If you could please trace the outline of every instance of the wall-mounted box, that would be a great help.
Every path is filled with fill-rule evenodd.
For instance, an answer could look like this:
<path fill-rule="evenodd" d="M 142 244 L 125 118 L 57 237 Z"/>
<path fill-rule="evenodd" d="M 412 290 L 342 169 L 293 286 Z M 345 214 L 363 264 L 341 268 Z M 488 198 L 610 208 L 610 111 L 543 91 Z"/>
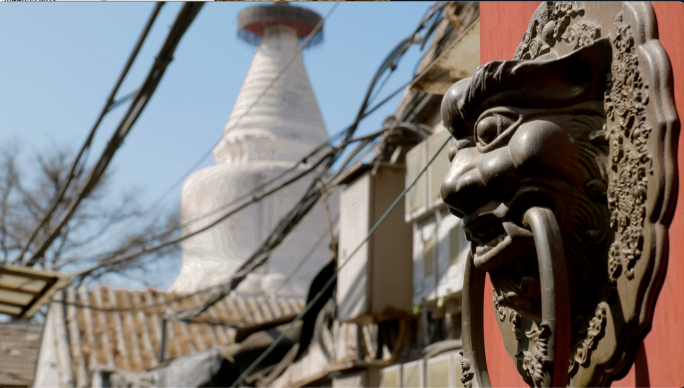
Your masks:
<path fill-rule="evenodd" d="M 355 255 L 351 256 L 356 247 L 363 242 L 370 230 L 405 188 L 405 166 L 380 163 L 375 170 L 375 164 L 359 165 L 340 178 L 337 183 L 348 185 L 340 196 L 340 211 L 339 254 L 338 265 L 345 263 L 338 275 L 337 286 L 338 319 L 344 322 L 368 323 L 391 319 L 411 314 L 412 302 L 412 226 L 404 222 L 401 202 Z"/>
<path fill-rule="evenodd" d="M 461 351 L 457 349 L 443 353 L 431 358 L 418 360 L 401 364 L 394 365 L 380 370 L 379 379 L 379 387 L 384 388 L 462 388 L 463 384 L 460 380 L 462 372 L 459 351 Z"/>
<path fill-rule="evenodd" d="M 365 374 L 362 372 L 356 374 L 338 377 L 333 378 L 332 383 L 332 388 L 357 388 L 366 386 L 365 381 Z"/>

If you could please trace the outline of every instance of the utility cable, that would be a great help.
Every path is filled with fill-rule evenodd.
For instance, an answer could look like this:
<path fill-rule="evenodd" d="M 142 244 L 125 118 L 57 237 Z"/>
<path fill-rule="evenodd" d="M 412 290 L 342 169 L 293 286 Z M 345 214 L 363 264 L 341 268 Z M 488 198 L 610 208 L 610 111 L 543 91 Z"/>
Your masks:
<path fill-rule="evenodd" d="M 424 174 L 427 169 L 434 161 L 447 144 L 452 140 L 448 137 L 442 144 L 425 166 L 411 183 L 395 200 L 370 230 L 362 242 L 354 249 L 346 260 L 340 264 L 331 277 L 317 294 L 312 299 L 307 305 L 280 334 L 262 354 L 249 365 L 240 375 L 230 387 L 235 387 L 249 375 L 253 369 L 261 363 L 265 357 L 273 351 L 299 320 L 301 320 L 304 316 L 321 297 L 336 279 L 340 271 L 371 237 L 388 216 L 397 206 L 405 196 L 415 185 L 420 177 Z"/>
<path fill-rule="evenodd" d="M 326 141 L 320 144 L 294 165 L 273 178 L 256 187 L 255 190 L 261 190 L 276 182 L 309 161 L 309 159 L 322 150 L 327 145 L 332 145 L 331 143 L 335 140 L 348 132 L 352 125 L 350 125 L 338 132 Z M 401 86 L 362 116 L 362 119 L 364 119 L 373 113 L 379 108 L 394 97 L 411 83 L 409 82 Z M 378 136 L 378 133 L 373 133 L 371 134 L 348 140 L 337 146 L 339 148 L 343 147 L 354 142 L 363 141 L 368 138 L 374 138 Z M 213 213 L 208 213 L 184 222 L 183 226 L 193 223 L 212 214 Z M 228 208 L 233 203 L 224 205 L 214 211 L 219 211 Z M 235 201 L 246 198 L 250 195 L 249 193 L 237 198 Z"/>
<path fill-rule="evenodd" d="M 178 243 L 187 238 L 194 236 L 207 230 L 223 221 L 234 214 L 244 209 L 251 204 L 260 200 L 281 189 L 290 185 L 315 169 L 327 159 L 331 158 L 331 153 L 322 158 L 314 165 L 309 169 L 297 175 L 281 185 L 262 194 L 254 196 L 252 200 L 242 204 L 228 212 L 209 224 L 195 231 L 157 244 L 151 247 L 147 247 L 135 252 L 125 254 L 121 256 L 108 259 L 93 267 L 78 272 L 75 276 L 82 277 L 89 274 L 102 267 L 115 264 L 129 260 L 137 256 L 151 252 L 170 245 Z"/>
<path fill-rule="evenodd" d="M 40 230 L 50 218 L 62 200 L 75 175 L 76 170 L 83 155 L 89 150 L 97 130 L 105 115 L 118 105 L 137 94 L 137 91 L 126 96 L 115 102 L 116 95 L 121 85 L 137 56 L 148 34 L 162 7 L 165 3 L 159 1 L 155 6 L 141 34 L 112 91 L 107 99 L 104 107 L 85 141 L 71 165 L 65 181 L 57 192 L 52 202 L 41 219 L 31 232 L 20 253 L 14 261 L 16 263 L 20 263 Z"/>
<path fill-rule="evenodd" d="M 351 125 L 337 133 L 327 141 L 322 143 L 296 164 L 292 167 L 266 182 L 255 188 L 254 191 L 264 189 L 269 185 L 277 181 L 298 168 L 300 164 L 304 164 L 312 156 L 321 150 L 333 140 L 345 134 L 353 125 Z M 286 186 L 281 185 L 274 190 L 270 191 L 264 195 L 256 197 L 250 192 L 238 197 L 233 201 L 224 205 L 219 208 L 190 220 L 183 223 L 182 226 L 186 226 L 209 216 L 214 215 L 218 212 L 229 208 L 238 205 L 239 201 L 251 198 L 250 204 L 259 201 L 263 198 L 278 191 Z M 362 116 L 362 119 L 367 117 L 374 112 L 404 89 L 411 82 L 407 82 L 392 93 Z M 366 141 L 381 135 L 380 131 L 345 141 L 340 147 L 359 141 Z M 148 253 L 161 248 L 180 241 L 180 240 L 167 244 L 159 244 L 139 252 L 135 255 L 124 258 L 127 260 L 141 254 Z M 101 254 L 94 257 L 77 259 L 83 261 L 93 260 L 103 256 Z M 80 275 L 90 274 L 96 268 L 102 267 L 102 264 L 98 264 L 89 271 Z M 224 214 L 220 219 L 224 219 L 236 212 L 230 210 L 229 214 Z M 65 263 L 71 263 L 77 261 L 75 260 L 66 260 Z M 193 236 L 182 236 L 182 239 Z M 311 168 L 304 172 L 311 172 Z M 299 173 L 298 177 L 303 175 Z M 100 246 L 104 243 L 99 243 Z M 92 249 L 85 252 L 92 251 Z"/>
<path fill-rule="evenodd" d="M 201 294 L 205 294 L 211 292 L 216 286 L 212 286 L 201 289 L 159 302 L 153 303 L 147 305 L 131 307 L 115 307 L 111 308 L 105 307 L 100 307 L 62 300 L 53 300 L 52 303 L 56 303 L 73 306 L 79 308 L 89 309 L 98 311 L 109 312 L 126 312 L 144 310 L 160 307 L 164 307 L 169 305 L 195 296 Z M 329 235 L 327 229 L 325 233 L 319 240 L 318 239 L 304 257 L 298 264 L 296 268 L 291 271 L 275 292 L 281 289 L 284 285 L 288 283 L 304 263 L 308 261 L 325 237 Z M 197 320 L 181 320 L 184 322 L 200 323 Z M 338 221 L 338 215 L 333 219 L 333 223 Z"/>
<path fill-rule="evenodd" d="M 114 238 L 119 236 L 128 229 L 139 219 L 148 213 L 154 208 L 195 170 L 211 153 L 214 148 L 220 144 L 224 137 L 226 132 L 238 126 L 241 121 L 261 99 L 265 96 L 266 92 L 275 84 L 308 44 L 316 33 L 319 31 L 323 24 L 329 17 L 340 3 L 335 3 L 325 16 L 319 22 L 311 32 L 307 36 L 305 40 L 301 43 L 285 65 L 279 71 L 275 77 L 257 98 L 253 102 L 247 109 L 243 115 L 239 117 L 237 121 L 232 127 L 224 129 L 224 135 L 208 150 L 176 181 L 154 201 L 151 205 L 113 234 L 105 241 L 98 244 L 99 246 L 110 241 Z M 94 249 L 89 249 L 81 255 L 85 255 Z"/>
<path fill-rule="evenodd" d="M 241 270 L 227 283 L 229 290 L 234 288 L 248 273 L 260 265 L 268 256 L 271 250 L 275 248 L 290 231 L 312 207 L 319 198 L 314 194 L 309 196 L 311 189 L 321 177 L 340 155 L 340 152 L 333 152 L 325 170 L 314 179 L 307 193 L 293 210 L 285 217 L 281 221 L 259 251 L 244 263 Z M 380 68 L 370 86 L 356 120 L 346 133 L 345 141 L 351 138 L 364 114 L 370 96 L 377 81 L 384 71 L 399 57 L 403 55 L 411 44 L 417 43 L 416 33 L 409 38 L 404 39 L 391 53 Z M 141 254 L 175 243 L 188 236 L 181 237 L 164 242 L 138 252 L 107 260 L 92 268 L 80 272 L 77 276 L 82 277 L 101 267 L 124 261 Z M 199 311 L 193 312 L 187 311 L 185 315 L 189 313 L 194 316 L 198 315 L 224 296 L 226 289 L 212 296 Z M 227 216 L 199 230 L 195 234 L 206 230 L 229 216 L 231 211 Z M 422 24 L 417 31 L 423 28 Z"/>
<path fill-rule="evenodd" d="M 78 208 L 81 202 L 97 185 L 112 159 L 146 106 L 162 78 L 169 64 L 173 59 L 173 55 L 181 39 L 204 4 L 188 2 L 183 5 L 146 78 L 139 92 L 135 95 L 134 100 L 107 144 L 99 159 L 80 187 L 76 195 L 68 205 L 64 215 L 61 219 L 50 231 L 46 238 L 41 242 L 25 265 L 33 266 L 42 258 L 55 239 L 60 235 L 62 230 Z"/>
<path fill-rule="evenodd" d="M 197 316 L 209 308 L 238 286 L 247 275 L 265 262 L 270 252 L 281 243 L 283 239 L 320 198 L 321 194 L 315 188 L 318 182 L 329 170 L 341 155 L 341 152 L 334 152 L 322 172 L 312 180 L 311 184 L 299 202 L 286 216 L 282 217 L 270 236 L 252 256 L 246 260 L 229 281 L 217 287 L 217 291 L 207 299 L 202 307 L 196 307 L 181 312 L 169 313 L 167 319 L 186 319 Z M 345 136 L 345 141 L 352 137 L 358 126 L 368 105 L 370 97 L 378 81 L 383 73 L 394 64 L 397 59 L 401 57 L 412 44 L 420 42 L 418 33 L 423 27 L 424 19 L 414 34 L 404 39 L 392 50 L 378 70 L 370 85 L 355 121 Z M 337 178 L 344 168 L 344 166 L 331 178 L 331 182 Z"/>
<path fill-rule="evenodd" d="M 404 85 L 380 103 L 373 109 L 366 113 L 364 111 L 367 106 L 375 85 L 386 69 L 395 66 L 394 62 L 405 53 L 409 46 L 417 42 L 416 37 L 417 32 L 424 27 L 422 26 L 428 19 L 424 18 L 414 34 L 400 42 L 391 52 L 387 57 L 376 74 L 369 88 L 359 113 L 354 123 L 342 132 L 346 133 L 345 140 L 348 140 L 352 136 L 361 120 L 366 117 L 383 104 L 388 101 L 397 93 L 404 89 Z M 309 41 L 314 31 L 312 32 L 302 44 L 296 53 L 291 57 L 286 66 L 282 68 L 278 75 L 273 82 L 275 82 L 284 72 L 287 67 L 301 50 Z M 332 13 L 338 3 L 333 7 L 317 26 L 319 29 L 324 20 Z M 338 152 L 331 160 L 326 167 L 329 168 L 339 156 Z M 202 160 L 207 157 L 208 151 L 202 158 Z M 257 99 L 261 98 L 265 92 L 263 92 Z M 247 110 L 251 109 L 255 104 L 252 104 Z M 170 244 L 165 244 L 161 246 L 166 246 Z M 234 127 L 226 129 L 228 130 L 234 128 Z M 296 164 L 293 169 L 297 168 Z M 171 192 L 170 188 L 167 192 Z M 238 120 L 245 116 L 243 115 Z M 283 176 L 287 173 L 286 171 Z"/>

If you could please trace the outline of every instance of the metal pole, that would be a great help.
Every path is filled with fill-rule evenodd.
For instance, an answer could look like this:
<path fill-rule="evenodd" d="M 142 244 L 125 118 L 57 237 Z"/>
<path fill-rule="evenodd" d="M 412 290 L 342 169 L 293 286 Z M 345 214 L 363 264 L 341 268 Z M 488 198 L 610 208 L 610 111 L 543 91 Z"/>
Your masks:
<path fill-rule="evenodd" d="M 166 349 L 167 326 L 167 322 L 166 318 L 163 318 L 162 323 L 161 338 L 161 342 L 159 358 L 159 362 L 160 362 L 164 361 Z"/>

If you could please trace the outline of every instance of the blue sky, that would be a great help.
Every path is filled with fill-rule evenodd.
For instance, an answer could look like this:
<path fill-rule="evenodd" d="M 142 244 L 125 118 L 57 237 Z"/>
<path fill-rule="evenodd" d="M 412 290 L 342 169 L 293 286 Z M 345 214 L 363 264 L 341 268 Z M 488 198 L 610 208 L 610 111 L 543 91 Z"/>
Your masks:
<path fill-rule="evenodd" d="M 0 142 L 18 140 L 24 151 L 39 150 L 54 142 L 79 148 L 97 117 L 154 6 L 152 2 L 1 2 L 0 7 L 0 102 Z M 256 49 L 237 39 L 237 14 L 254 3 L 246 2 L 206 3 L 182 40 L 155 94 L 113 161 L 114 190 L 140 189 L 138 201 L 145 207 L 160 195 L 218 141 Z M 368 85 L 385 56 L 400 40 L 413 32 L 431 2 L 350 2 L 340 4 L 325 25 L 325 42 L 305 52 L 304 61 L 328 131 L 332 134 L 352 123 Z M 123 96 L 140 86 L 182 3 L 171 2 L 164 6 L 119 94 Z M 409 80 L 422 53 L 415 44 L 404 58 L 376 101 Z M 99 154 L 126 109 L 124 104 L 108 115 L 98 131 L 91 154 L 91 162 Z M 393 113 L 399 100 L 399 95 L 359 126 L 358 135 L 379 129 L 385 116 Z M 325 15 L 334 4 L 327 2 L 297 3 Z M 178 207 L 180 202 L 179 186 L 162 203 L 167 208 Z M 213 157 L 208 157 L 199 168 L 213 164 Z M 169 274 L 161 285 L 170 284 L 175 274 Z"/>

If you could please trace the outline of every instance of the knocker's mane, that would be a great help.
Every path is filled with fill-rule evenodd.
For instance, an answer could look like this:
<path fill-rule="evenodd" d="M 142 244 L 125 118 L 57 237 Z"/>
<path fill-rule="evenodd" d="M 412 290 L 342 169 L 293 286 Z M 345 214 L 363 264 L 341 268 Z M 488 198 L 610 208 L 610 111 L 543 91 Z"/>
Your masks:
<path fill-rule="evenodd" d="M 454 84 L 445 95 L 442 102 L 442 115 L 445 126 L 450 127 L 457 137 L 469 136 L 480 113 L 494 106 L 508 106 L 522 108 L 558 108 L 570 106 L 593 100 L 602 100 L 607 86 L 607 77 L 610 73 L 611 46 L 609 40 L 604 38 L 560 58 L 552 59 L 493 61 L 479 67 L 471 78 L 464 79 Z"/>

